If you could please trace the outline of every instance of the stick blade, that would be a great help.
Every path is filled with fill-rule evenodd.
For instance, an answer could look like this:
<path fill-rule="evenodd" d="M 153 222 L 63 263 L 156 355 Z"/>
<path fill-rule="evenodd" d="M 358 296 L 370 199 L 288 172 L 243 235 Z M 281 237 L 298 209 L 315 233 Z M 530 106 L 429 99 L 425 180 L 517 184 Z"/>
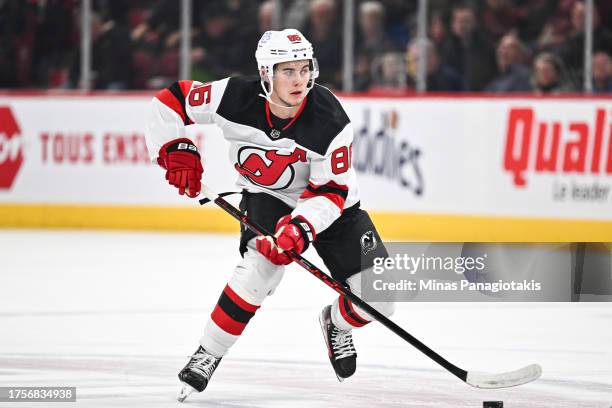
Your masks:
<path fill-rule="evenodd" d="M 496 374 L 480 372 L 468 372 L 466 383 L 477 388 L 492 389 L 512 387 L 528 383 L 537 379 L 542 375 L 542 368 L 537 364 L 533 364 L 517 370 L 509 372 Z"/>

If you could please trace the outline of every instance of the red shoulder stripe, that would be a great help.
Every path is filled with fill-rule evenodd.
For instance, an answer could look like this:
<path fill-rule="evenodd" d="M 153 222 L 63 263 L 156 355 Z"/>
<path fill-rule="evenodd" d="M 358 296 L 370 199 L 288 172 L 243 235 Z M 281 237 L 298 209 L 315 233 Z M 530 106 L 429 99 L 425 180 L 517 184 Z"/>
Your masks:
<path fill-rule="evenodd" d="M 192 80 L 180 80 L 179 83 L 179 85 L 186 99 L 191 89 L 193 82 Z"/>
<path fill-rule="evenodd" d="M 178 114 L 179 114 L 184 123 L 186 118 L 186 114 L 181 103 L 177 99 L 171 91 L 167 89 L 163 89 L 156 95 L 157 99 L 161 101 L 162 103 L 170 108 Z"/>
<path fill-rule="evenodd" d="M 179 114 L 185 125 L 189 125 L 194 122 L 187 115 L 185 103 L 186 97 L 190 92 L 193 81 L 189 80 L 182 80 L 174 83 L 157 94 L 156 97 L 163 103 Z"/>

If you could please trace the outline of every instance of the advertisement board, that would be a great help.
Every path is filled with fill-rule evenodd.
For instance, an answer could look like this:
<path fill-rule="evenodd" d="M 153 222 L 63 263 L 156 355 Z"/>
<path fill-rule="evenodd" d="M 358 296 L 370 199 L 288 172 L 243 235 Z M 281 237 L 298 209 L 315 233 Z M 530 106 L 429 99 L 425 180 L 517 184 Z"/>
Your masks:
<path fill-rule="evenodd" d="M 448 97 L 381 98 L 343 97 L 342 102 L 354 125 L 353 165 L 357 171 L 363 206 L 376 215 L 394 214 L 395 222 L 387 216 L 387 222 L 398 228 L 439 229 L 436 223 L 446 225 L 451 232 L 464 230 L 462 223 L 480 224 L 481 219 L 504 224 L 507 219 L 539 220 L 564 230 L 563 222 L 588 222 L 571 228 L 595 228 L 605 232 L 612 223 L 612 121 L 609 99 Z M 0 203 L 5 207 L 54 206 L 194 207 L 193 201 L 177 195 L 165 182 L 162 169 L 151 162 L 144 139 L 144 129 L 150 95 L 95 95 L 41 96 L 17 95 L 0 97 Z M 238 176 L 228 155 L 228 145 L 219 129 L 211 125 L 188 126 L 187 133 L 203 151 L 205 173 L 204 182 L 217 191 L 232 190 Z M 420 225 L 426 215 L 431 223 Z M 453 235 L 446 234 L 442 239 L 453 239 Z M 490 223 L 489 230 L 498 228 Z"/>
<path fill-rule="evenodd" d="M 353 164 L 359 173 L 364 201 L 369 207 L 381 210 L 431 212 L 436 213 L 578 219 L 612 220 L 612 123 L 607 101 L 587 100 L 453 99 L 427 99 L 385 100 L 349 99 L 346 106 L 355 126 Z"/>

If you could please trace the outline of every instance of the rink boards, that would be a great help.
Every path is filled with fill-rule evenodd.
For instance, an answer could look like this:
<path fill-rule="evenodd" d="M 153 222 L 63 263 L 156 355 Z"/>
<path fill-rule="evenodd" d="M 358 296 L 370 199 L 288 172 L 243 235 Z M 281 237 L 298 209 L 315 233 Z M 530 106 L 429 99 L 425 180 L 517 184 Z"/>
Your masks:
<path fill-rule="evenodd" d="M 470 241 L 612 241 L 612 120 L 609 99 L 450 96 L 387 98 L 345 97 L 341 99 L 354 124 L 353 165 L 358 172 L 363 207 L 368 208 L 385 238 L 400 239 Z M 180 197 L 165 183 L 162 170 L 150 162 L 143 135 L 150 95 L 139 94 L 101 95 L 3 94 L 0 98 L 0 225 L 18 227 L 66 227 L 211 231 L 237 231 L 236 223 L 213 208 L 199 208 L 195 201 Z M 237 174 L 228 159 L 226 142 L 216 126 L 190 126 L 187 131 L 204 153 L 205 182 L 218 192 L 232 190 Z"/>

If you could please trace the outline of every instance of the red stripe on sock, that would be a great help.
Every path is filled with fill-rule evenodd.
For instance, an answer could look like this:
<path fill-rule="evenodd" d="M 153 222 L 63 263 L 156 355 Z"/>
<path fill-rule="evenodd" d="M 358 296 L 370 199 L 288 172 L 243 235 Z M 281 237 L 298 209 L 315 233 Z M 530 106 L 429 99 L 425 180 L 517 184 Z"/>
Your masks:
<path fill-rule="evenodd" d="M 361 327 L 365 325 L 365 323 L 361 323 L 354 319 L 348 312 L 345 307 L 341 297 L 338 301 L 339 308 L 341 315 L 346 321 L 346 322 L 355 327 Z"/>
<path fill-rule="evenodd" d="M 239 295 L 234 292 L 229 285 L 226 285 L 224 291 L 228 296 L 231 300 L 244 310 L 253 313 L 255 313 L 260 306 L 251 304 L 242 299 Z"/>
<path fill-rule="evenodd" d="M 212 320 L 224 331 L 230 334 L 238 336 L 241 334 L 246 326 L 246 323 L 240 323 L 233 319 L 228 315 L 217 305 L 213 311 L 211 315 Z"/>
<path fill-rule="evenodd" d="M 351 301 L 347 299 L 346 300 L 346 301 L 349 307 L 350 311 L 357 320 L 361 319 L 363 326 L 371 321 L 359 315 L 356 311 Z"/>

